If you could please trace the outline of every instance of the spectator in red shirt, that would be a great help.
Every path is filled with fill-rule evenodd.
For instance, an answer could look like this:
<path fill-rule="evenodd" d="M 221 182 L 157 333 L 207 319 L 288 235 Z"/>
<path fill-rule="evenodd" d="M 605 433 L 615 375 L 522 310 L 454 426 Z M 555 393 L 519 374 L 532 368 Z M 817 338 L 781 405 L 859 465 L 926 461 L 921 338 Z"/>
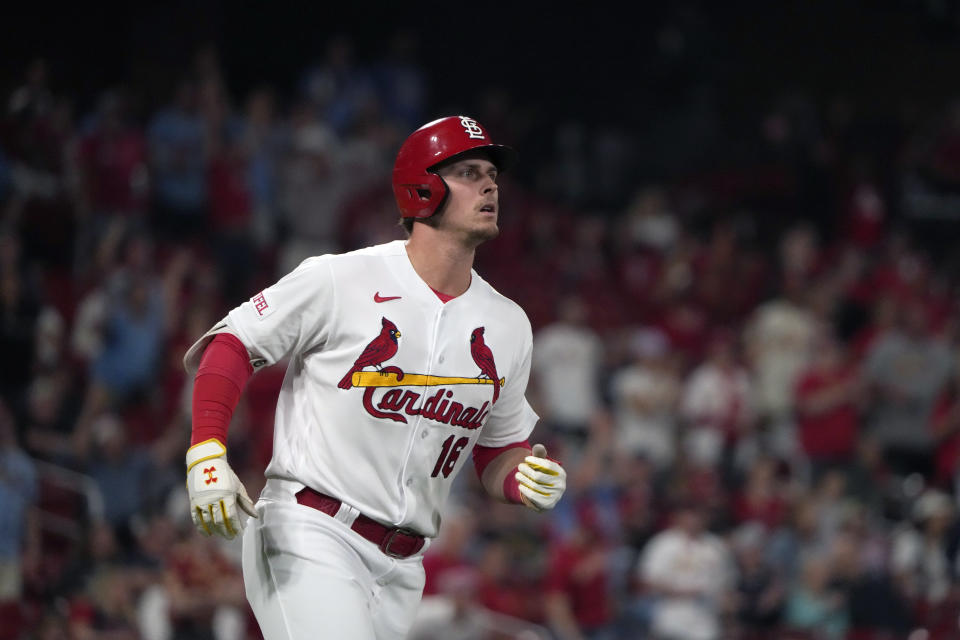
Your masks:
<path fill-rule="evenodd" d="M 809 458 L 816 478 L 826 469 L 837 464 L 849 463 L 855 451 L 859 425 L 858 406 L 862 394 L 860 382 L 854 369 L 849 365 L 844 347 L 836 339 L 829 330 L 823 330 L 816 336 L 810 365 L 799 375 L 795 390 L 795 407 L 800 441 L 806 454 Z"/>
<path fill-rule="evenodd" d="M 843 204 L 844 216 L 841 231 L 847 239 L 857 246 L 867 249 L 875 247 L 882 241 L 885 222 L 888 216 L 887 205 L 871 169 L 861 163 L 854 168 L 857 175 L 846 196 Z"/>
<path fill-rule="evenodd" d="M 475 522 L 471 513 L 464 509 L 454 509 L 445 520 L 441 534 L 431 546 L 423 561 L 425 573 L 424 595 L 433 595 L 441 592 L 441 584 L 445 575 L 472 566 L 468 555 L 469 545 L 476 533 Z"/>
<path fill-rule="evenodd" d="M 751 468 L 744 487 L 734 501 L 733 508 L 735 518 L 738 523 L 756 522 L 762 524 L 768 532 L 775 530 L 785 522 L 789 506 L 777 477 L 776 461 L 770 458 L 762 458 L 757 460 Z"/>
<path fill-rule="evenodd" d="M 609 557 L 603 538 L 600 525 L 594 513 L 588 508 L 580 508 L 578 527 L 568 541 L 553 548 L 550 553 L 546 582 L 545 612 L 547 622 L 559 639 L 564 640 L 584 639 L 603 640 L 613 637 L 611 601 L 608 589 L 610 585 Z"/>
<path fill-rule="evenodd" d="M 486 542 L 479 559 L 479 585 L 477 589 L 479 604 L 491 611 L 513 617 L 531 620 L 541 617 L 539 602 L 533 602 L 531 594 L 537 593 L 527 576 L 515 566 L 516 556 L 507 539 L 500 537 L 494 537 Z"/>
<path fill-rule="evenodd" d="M 936 443 L 935 464 L 935 482 L 946 489 L 952 486 L 958 481 L 957 467 L 960 462 L 960 377 L 955 377 L 953 383 L 943 392 L 935 403 L 931 418 L 931 425 Z"/>
<path fill-rule="evenodd" d="M 230 559 L 217 546 L 215 541 L 190 534 L 172 547 L 166 559 L 166 565 L 162 583 L 163 593 L 157 598 L 167 604 L 167 615 L 171 637 L 184 638 L 202 637 L 204 630 L 212 628 L 215 617 L 218 624 L 238 632 L 244 626 L 244 588 L 240 572 Z"/>
<path fill-rule="evenodd" d="M 144 132 L 130 124 L 126 100 L 122 93 L 110 91 L 101 96 L 96 115 L 94 127 L 80 140 L 77 157 L 80 176 L 80 195 L 81 211 L 91 213 L 95 219 L 139 217 L 146 213 L 148 191 L 147 168 L 147 146 Z"/>

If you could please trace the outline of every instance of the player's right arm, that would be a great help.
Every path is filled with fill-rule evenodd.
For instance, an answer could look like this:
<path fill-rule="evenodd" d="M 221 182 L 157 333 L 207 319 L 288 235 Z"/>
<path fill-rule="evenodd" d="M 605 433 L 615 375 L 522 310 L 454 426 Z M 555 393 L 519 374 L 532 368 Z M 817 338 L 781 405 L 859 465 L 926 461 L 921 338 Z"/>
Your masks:
<path fill-rule="evenodd" d="M 282 279 L 234 309 L 190 348 L 183 360 L 188 372 L 195 372 L 192 412 L 191 446 L 186 455 L 187 483 L 192 515 L 197 528 L 206 535 L 217 534 L 229 539 L 238 534 L 242 527 L 238 509 L 255 516 L 253 503 L 227 462 L 226 449 L 228 425 L 247 381 L 255 369 L 308 350 L 325 339 L 326 316 L 334 305 L 329 264 L 324 258 L 310 258 Z"/>
<path fill-rule="evenodd" d="M 209 343 L 204 350 L 194 381 L 191 416 L 192 420 L 191 446 L 186 453 L 187 485 L 193 522 L 200 532 L 206 535 L 216 534 L 228 539 L 235 537 L 243 529 L 238 509 L 257 518 L 253 503 L 226 458 L 227 429 L 244 387 L 253 371 L 247 350 L 237 337 L 229 333 L 218 333 Z"/>
<path fill-rule="evenodd" d="M 184 366 L 188 372 L 195 372 L 193 392 L 191 447 L 187 452 L 187 486 L 194 523 L 206 535 L 217 534 L 229 539 L 241 532 L 240 509 L 254 517 L 253 503 L 227 461 L 227 428 L 245 386 L 254 370 L 308 350 L 326 339 L 326 320 L 335 305 L 330 266 L 326 258 L 309 258 L 277 282 L 234 309 L 193 345 L 184 356 Z"/>

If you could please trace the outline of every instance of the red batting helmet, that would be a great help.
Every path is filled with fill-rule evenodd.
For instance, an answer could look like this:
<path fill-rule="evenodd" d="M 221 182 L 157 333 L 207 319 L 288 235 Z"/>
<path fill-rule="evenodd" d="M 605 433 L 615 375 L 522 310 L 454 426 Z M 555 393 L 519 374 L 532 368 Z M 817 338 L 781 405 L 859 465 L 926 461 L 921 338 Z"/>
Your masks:
<path fill-rule="evenodd" d="M 403 144 L 397 156 L 393 172 L 393 189 L 397 203 L 403 218 L 427 218 L 434 214 L 442 205 L 448 193 L 447 185 L 433 170 L 440 163 L 472 150 L 482 149 L 501 173 L 515 164 L 518 154 L 510 147 L 493 144 L 487 131 L 473 118 L 461 115 L 442 118 L 426 124 L 411 134 Z"/>

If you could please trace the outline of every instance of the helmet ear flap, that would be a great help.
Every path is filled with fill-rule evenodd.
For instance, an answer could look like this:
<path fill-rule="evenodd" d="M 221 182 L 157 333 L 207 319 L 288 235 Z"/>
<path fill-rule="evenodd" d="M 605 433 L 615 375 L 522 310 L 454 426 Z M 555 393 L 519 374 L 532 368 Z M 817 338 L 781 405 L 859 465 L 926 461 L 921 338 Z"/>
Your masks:
<path fill-rule="evenodd" d="M 425 124 L 410 135 L 398 151 L 393 174 L 393 189 L 397 203 L 403 218 L 429 218 L 442 207 L 449 193 L 447 186 L 439 176 L 430 170 L 460 155 L 475 150 L 483 150 L 502 173 L 516 161 L 517 153 L 507 146 L 493 144 L 487 132 L 472 118 L 461 115 L 442 118 Z"/>
<path fill-rule="evenodd" d="M 395 171 L 393 184 L 395 196 L 403 218 L 427 218 L 434 214 L 442 205 L 448 194 L 448 189 L 444 181 L 437 175 L 430 173 L 420 173 L 413 171 Z"/>

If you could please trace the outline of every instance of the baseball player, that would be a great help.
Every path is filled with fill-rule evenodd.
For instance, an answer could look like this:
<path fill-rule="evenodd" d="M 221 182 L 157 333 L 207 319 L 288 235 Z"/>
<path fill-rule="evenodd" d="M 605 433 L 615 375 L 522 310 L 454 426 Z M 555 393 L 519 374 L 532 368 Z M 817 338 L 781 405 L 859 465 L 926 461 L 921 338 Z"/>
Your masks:
<path fill-rule="evenodd" d="M 566 488 L 566 472 L 541 446 L 527 444 L 537 417 L 525 399 L 532 349 L 531 325 L 519 306 L 501 295 L 471 269 L 477 245 L 498 236 L 498 175 L 517 160 L 512 148 L 493 144 L 486 130 L 471 117 L 455 116 L 432 121 L 411 134 L 398 153 L 393 173 L 393 189 L 409 239 L 340 254 L 308 258 L 292 272 L 235 309 L 190 348 L 184 360 L 187 371 L 195 371 L 192 442 L 186 456 L 188 489 L 194 523 L 203 534 L 234 538 L 244 527 L 239 510 L 252 517 L 243 535 L 243 570 L 247 596 L 266 640 L 294 638 L 403 638 L 411 625 L 424 583 L 422 556 L 441 525 L 440 511 L 453 481 L 471 456 L 484 488 L 493 498 L 539 511 L 553 508 Z M 276 408 L 273 457 L 266 469 L 266 486 L 255 506 L 227 462 L 227 425 L 248 378 L 256 369 L 286 359 L 289 363 Z"/>

